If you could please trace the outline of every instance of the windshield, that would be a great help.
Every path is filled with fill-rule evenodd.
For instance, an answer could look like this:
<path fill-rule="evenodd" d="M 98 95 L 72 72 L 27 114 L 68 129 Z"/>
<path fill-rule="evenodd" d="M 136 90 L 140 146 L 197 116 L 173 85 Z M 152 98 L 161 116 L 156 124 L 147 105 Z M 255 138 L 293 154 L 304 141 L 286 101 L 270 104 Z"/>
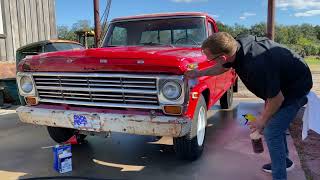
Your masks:
<path fill-rule="evenodd" d="M 162 19 L 144 20 L 136 21 L 116 22 L 111 24 L 104 42 L 103 47 L 114 46 L 149 46 L 158 45 L 181 46 L 200 46 L 206 38 L 205 18 L 197 17 L 192 18 L 188 17 L 189 18 Z"/>
<path fill-rule="evenodd" d="M 78 44 L 72 43 L 50 43 L 45 46 L 45 52 L 61 51 L 66 50 L 71 50 L 84 49 L 84 47 Z"/>

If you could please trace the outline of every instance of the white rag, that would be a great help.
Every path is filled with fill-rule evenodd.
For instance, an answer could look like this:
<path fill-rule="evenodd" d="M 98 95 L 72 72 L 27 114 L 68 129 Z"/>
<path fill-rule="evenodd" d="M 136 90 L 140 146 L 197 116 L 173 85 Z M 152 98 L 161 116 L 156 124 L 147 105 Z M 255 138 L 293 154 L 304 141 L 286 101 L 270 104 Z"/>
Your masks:
<path fill-rule="evenodd" d="M 320 134 L 320 111 L 319 113 L 320 107 L 320 100 L 314 92 L 311 92 L 307 95 L 308 101 L 303 117 L 303 123 L 302 136 L 302 140 L 304 140 L 308 135 L 308 130 L 312 130 L 319 134 Z"/>

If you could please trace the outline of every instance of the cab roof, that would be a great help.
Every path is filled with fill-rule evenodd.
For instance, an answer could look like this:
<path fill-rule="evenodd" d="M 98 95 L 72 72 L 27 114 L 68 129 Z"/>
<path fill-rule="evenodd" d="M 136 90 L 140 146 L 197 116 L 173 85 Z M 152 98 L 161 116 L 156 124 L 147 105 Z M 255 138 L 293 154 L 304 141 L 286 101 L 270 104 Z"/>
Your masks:
<path fill-rule="evenodd" d="M 200 12 L 176 12 L 172 13 L 161 13 L 151 14 L 147 14 L 132 16 L 122 17 L 113 19 L 112 22 L 117 21 L 132 20 L 147 19 L 160 18 L 164 18 L 177 16 L 181 17 L 186 16 L 193 16 L 197 17 L 197 16 L 201 17 L 206 16 L 210 16 L 206 13 Z"/>

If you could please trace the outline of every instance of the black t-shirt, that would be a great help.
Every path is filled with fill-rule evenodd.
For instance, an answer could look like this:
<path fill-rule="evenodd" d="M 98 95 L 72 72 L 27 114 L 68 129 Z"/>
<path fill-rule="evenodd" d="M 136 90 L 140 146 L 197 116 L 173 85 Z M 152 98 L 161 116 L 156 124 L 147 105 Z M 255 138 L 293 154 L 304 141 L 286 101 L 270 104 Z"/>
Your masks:
<path fill-rule="evenodd" d="M 265 100 L 276 96 L 281 90 L 286 100 L 289 101 L 304 96 L 309 92 L 313 85 L 311 73 L 309 68 L 303 59 L 295 53 L 277 43 L 266 38 L 262 38 L 249 35 L 243 35 L 236 38 L 239 43 L 239 47 L 233 67 L 236 71 L 238 75 L 248 89 L 257 96 Z"/>

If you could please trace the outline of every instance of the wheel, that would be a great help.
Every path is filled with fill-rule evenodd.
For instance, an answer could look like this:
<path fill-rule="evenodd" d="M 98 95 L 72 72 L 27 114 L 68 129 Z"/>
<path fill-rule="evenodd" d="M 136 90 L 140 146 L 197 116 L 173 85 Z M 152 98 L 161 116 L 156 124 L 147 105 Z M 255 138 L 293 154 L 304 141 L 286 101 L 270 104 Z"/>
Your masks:
<path fill-rule="evenodd" d="M 224 93 L 225 94 L 221 97 L 220 102 L 221 109 L 228 109 L 232 106 L 233 98 L 233 87 L 231 87 Z"/>
<path fill-rule="evenodd" d="M 64 128 L 56 127 L 47 127 L 48 132 L 50 136 L 55 142 L 60 143 L 66 142 L 68 140 L 74 135 L 77 135 L 77 140 L 78 142 L 82 142 L 86 137 L 86 135 L 80 134 L 78 134 L 78 131 L 73 129 Z"/>
<path fill-rule="evenodd" d="M 189 133 L 182 137 L 174 138 L 173 137 L 174 148 L 177 155 L 180 159 L 194 160 L 198 159 L 201 155 L 203 151 L 205 142 L 206 129 L 207 123 L 207 108 L 205 100 L 203 96 L 201 95 L 199 99 L 197 104 L 196 109 Z"/>
<path fill-rule="evenodd" d="M 3 106 L 4 102 L 4 94 L 2 90 L 1 89 L 0 87 L 0 107 Z"/>

